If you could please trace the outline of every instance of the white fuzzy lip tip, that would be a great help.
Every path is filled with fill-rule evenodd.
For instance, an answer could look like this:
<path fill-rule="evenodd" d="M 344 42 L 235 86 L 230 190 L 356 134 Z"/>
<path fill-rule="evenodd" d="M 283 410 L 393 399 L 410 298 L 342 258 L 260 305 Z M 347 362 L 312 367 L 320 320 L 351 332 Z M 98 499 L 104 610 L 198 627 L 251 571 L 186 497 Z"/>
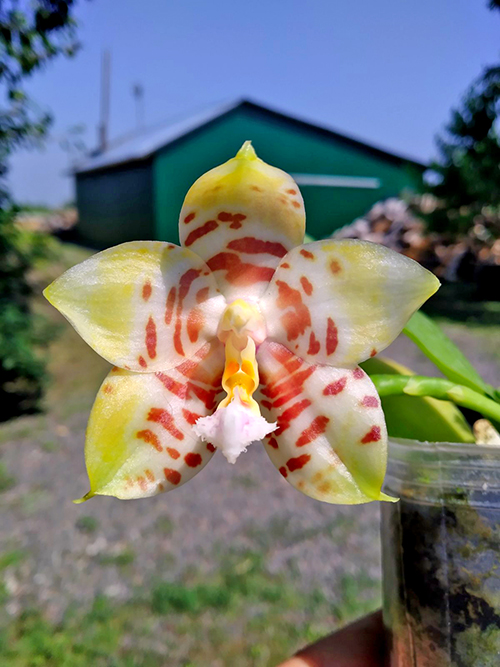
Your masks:
<path fill-rule="evenodd" d="M 234 464 L 241 453 L 246 451 L 247 447 L 253 442 L 262 440 L 266 435 L 274 431 L 277 427 L 277 423 L 269 423 L 260 415 L 256 415 L 250 408 L 243 406 L 237 388 L 234 397 L 228 405 L 219 409 L 212 415 L 198 419 L 193 427 L 195 434 L 204 441 L 208 441 L 221 450 L 228 462 Z"/>

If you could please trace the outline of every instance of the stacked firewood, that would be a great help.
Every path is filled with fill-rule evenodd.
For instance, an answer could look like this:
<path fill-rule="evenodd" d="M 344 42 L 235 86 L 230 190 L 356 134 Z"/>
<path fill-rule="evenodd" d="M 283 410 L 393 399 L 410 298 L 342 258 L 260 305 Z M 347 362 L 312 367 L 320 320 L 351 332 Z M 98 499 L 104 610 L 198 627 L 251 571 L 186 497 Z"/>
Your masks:
<path fill-rule="evenodd" d="M 335 238 L 355 238 L 380 243 L 405 255 L 419 262 L 441 278 L 448 281 L 474 281 L 482 267 L 500 266 L 500 215 L 488 211 L 477 218 L 467 234 L 459 236 L 442 233 L 429 232 L 423 218 L 436 203 L 429 195 L 415 197 L 407 202 L 396 198 L 392 198 L 376 203 L 365 216 L 331 234 Z"/>

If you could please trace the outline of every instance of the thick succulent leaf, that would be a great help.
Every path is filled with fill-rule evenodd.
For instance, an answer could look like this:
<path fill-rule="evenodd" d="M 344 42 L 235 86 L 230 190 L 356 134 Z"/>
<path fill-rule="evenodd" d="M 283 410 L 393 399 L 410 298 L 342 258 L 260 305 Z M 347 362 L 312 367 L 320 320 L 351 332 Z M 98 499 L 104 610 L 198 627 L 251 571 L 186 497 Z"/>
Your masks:
<path fill-rule="evenodd" d="M 437 278 L 414 261 L 378 244 L 349 239 L 337 241 L 329 240 L 314 242 L 291 250 L 282 260 L 260 305 L 267 323 L 269 337 L 286 345 L 299 356 L 311 362 L 349 368 L 381 351 L 395 339 L 411 316 L 440 286 Z"/>
<path fill-rule="evenodd" d="M 220 289 L 229 301 L 241 297 L 259 297 L 264 292 L 280 259 L 292 248 L 303 241 L 305 226 L 305 215 L 302 197 L 297 185 L 288 174 L 265 163 L 257 157 L 247 141 L 235 158 L 201 176 L 187 193 L 180 216 L 179 229 L 182 245 L 198 253 L 214 272 Z"/>
<path fill-rule="evenodd" d="M 223 346 L 217 341 L 203 347 L 194 358 L 167 372 L 140 374 L 114 368 L 102 384 L 91 413 L 86 436 L 85 456 L 91 489 L 84 499 L 97 495 L 108 495 L 123 499 L 147 497 L 179 487 L 200 471 L 212 457 L 215 448 L 195 436 L 192 425 L 197 419 L 212 412 L 219 397 L 223 363 Z"/>
<path fill-rule="evenodd" d="M 215 336 L 219 317 L 225 306 L 225 300 L 218 290 L 213 275 L 203 261 L 191 251 L 167 243 L 139 241 L 122 244 L 99 253 L 68 270 L 44 291 L 44 295 L 70 322 L 89 345 L 111 363 L 127 370 L 150 372 L 174 367 L 193 354 Z"/>
<path fill-rule="evenodd" d="M 463 415 L 454 403 L 428 397 L 400 395 L 393 395 L 381 397 L 382 408 L 384 412 L 389 436 L 393 437 L 435 442 L 474 442 L 474 436 Z M 414 375 L 413 371 L 390 359 L 375 357 L 362 363 L 362 368 L 370 375 L 383 374 Z"/>
<path fill-rule="evenodd" d="M 419 312 L 414 314 L 405 327 L 403 331 L 437 367 L 448 379 L 490 396 L 494 398 L 495 394 L 494 388 L 487 384 L 457 346 L 453 343 L 438 325 L 423 313 Z"/>
<path fill-rule="evenodd" d="M 281 344 L 267 341 L 259 347 L 257 358 L 261 376 L 260 399 L 263 415 L 271 422 L 277 421 L 278 429 L 264 439 L 265 447 L 273 463 L 284 477 L 296 488 L 311 497 L 325 502 L 341 504 L 356 504 L 389 498 L 380 492 L 386 469 L 387 447 L 387 436 L 384 417 L 376 391 L 368 376 L 358 367 L 352 370 L 338 369 L 323 365 L 311 365 L 296 356 Z"/>

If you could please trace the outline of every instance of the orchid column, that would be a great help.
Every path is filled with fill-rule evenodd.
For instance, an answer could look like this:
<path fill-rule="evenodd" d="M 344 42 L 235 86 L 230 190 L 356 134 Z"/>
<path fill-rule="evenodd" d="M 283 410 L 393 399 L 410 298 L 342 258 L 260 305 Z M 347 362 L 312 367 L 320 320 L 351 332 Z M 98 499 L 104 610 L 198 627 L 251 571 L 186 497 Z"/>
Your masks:
<path fill-rule="evenodd" d="M 68 271 L 45 290 L 46 298 L 63 313 L 89 345 L 115 366 L 101 387 L 90 416 L 85 453 L 91 489 L 84 499 L 100 494 L 126 499 L 150 496 L 183 485 L 206 465 L 218 447 L 231 463 L 253 442 L 261 439 L 271 459 L 284 478 L 307 495 L 331 503 L 360 503 L 389 498 L 380 492 L 385 472 L 387 437 L 383 413 L 374 385 L 357 364 L 387 347 L 400 332 L 411 315 L 440 286 L 436 278 L 417 263 L 383 247 L 358 241 L 320 241 L 302 246 L 306 217 L 299 189 L 289 175 L 261 161 L 247 141 L 235 157 L 204 175 L 189 190 L 179 219 L 181 247 L 166 243 L 141 241 L 124 244 L 99 253 Z"/>

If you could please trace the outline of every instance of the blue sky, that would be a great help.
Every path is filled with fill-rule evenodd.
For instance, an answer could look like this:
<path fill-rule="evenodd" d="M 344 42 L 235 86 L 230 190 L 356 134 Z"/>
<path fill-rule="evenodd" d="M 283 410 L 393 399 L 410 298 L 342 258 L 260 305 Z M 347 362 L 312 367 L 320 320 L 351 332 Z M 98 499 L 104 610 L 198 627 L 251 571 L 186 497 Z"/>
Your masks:
<path fill-rule="evenodd" d="M 114 137 L 135 128 L 135 110 L 131 91 L 133 83 L 141 81 L 145 90 L 146 124 L 155 124 L 234 97 L 249 96 L 255 100 L 326 125 L 384 147 L 428 161 L 434 153 L 434 136 L 448 118 L 449 111 L 484 65 L 497 61 L 500 55 L 500 12 L 488 12 L 485 0 L 379 0 L 142 0 L 80 0 L 76 10 L 83 48 L 75 59 L 55 61 L 26 86 L 42 108 L 51 110 L 55 117 L 52 136 L 45 151 L 21 152 L 12 159 L 10 181 L 14 195 L 19 201 L 57 205 L 72 198 L 73 184 L 66 174 L 69 156 L 60 149 L 58 139 L 72 126 L 83 123 L 86 127 L 85 141 L 90 148 L 95 145 L 99 108 L 100 59 L 104 47 L 111 51 L 112 67 L 110 135 Z"/>

